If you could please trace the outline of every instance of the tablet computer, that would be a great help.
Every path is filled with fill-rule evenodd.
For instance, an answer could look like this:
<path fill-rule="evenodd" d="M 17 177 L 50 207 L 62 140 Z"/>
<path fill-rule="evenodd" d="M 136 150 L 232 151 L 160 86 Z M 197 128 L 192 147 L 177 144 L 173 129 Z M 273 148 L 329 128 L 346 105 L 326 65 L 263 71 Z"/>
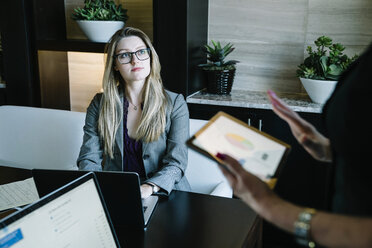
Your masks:
<path fill-rule="evenodd" d="M 245 170 L 246 170 L 262 179 L 277 178 L 288 154 L 290 150 L 290 145 L 250 126 L 236 118 L 223 112 L 219 112 L 214 116 L 198 131 L 187 141 L 187 145 L 193 149 L 223 165 L 223 162 L 215 155 L 218 153 L 228 154 L 238 160 Z"/>

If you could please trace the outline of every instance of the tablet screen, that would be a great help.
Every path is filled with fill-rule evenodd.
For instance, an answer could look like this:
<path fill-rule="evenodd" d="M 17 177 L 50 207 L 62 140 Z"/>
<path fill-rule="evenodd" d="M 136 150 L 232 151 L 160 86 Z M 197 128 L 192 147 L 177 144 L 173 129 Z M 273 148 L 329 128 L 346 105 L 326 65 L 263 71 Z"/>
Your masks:
<path fill-rule="evenodd" d="M 213 156 L 219 153 L 227 154 L 237 159 L 244 168 L 248 171 L 263 179 L 275 176 L 278 168 L 290 146 L 264 133 L 259 131 L 232 117 L 222 112 L 221 112 L 210 120 L 207 125 L 197 132 L 191 140 L 191 144 Z"/>

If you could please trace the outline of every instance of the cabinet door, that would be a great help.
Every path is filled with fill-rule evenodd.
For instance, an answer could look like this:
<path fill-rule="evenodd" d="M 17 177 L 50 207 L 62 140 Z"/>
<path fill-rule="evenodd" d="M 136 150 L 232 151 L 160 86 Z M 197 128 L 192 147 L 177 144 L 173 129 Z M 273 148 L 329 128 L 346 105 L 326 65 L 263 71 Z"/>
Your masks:
<path fill-rule="evenodd" d="M 297 141 L 294 137 L 287 123 L 280 118 L 272 110 L 256 110 L 256 123 L 260 123 L 261 130 L 291 145 L 291 150 L 286 163 L 278 180 L 275 190 L 280 196 L 297 204 L 323 209 L 328 209 L 329 205 L 329 181 L 330 165 L 326 163 L 320 162 L 311 157 L 301 145 Z M 321 115 L 312 113 L 299 113 L 300 116 L 315 126 L 321 132 L 325 131 L 322 126 Z"/>
<path fill-rule="evenodd" d="M 191 118 L 208 120 L 219 111 L 223 111 L 279 139 L 291 145 L 291 151 L 283 168 L 277 183 L 275 190 L 281 197 L 294 203 L 314 207 L 320 209 L 327 209 L 329 204 L 328 199 L 329 182 L 328 178 L 331 167 L 324 163 L 317 161 L 310 156 L 297 141 L 294 137 L 287 123 L 280 118 L 271 110 L 242 108 L 222 106 L 197 104 L 188 104 Z M 298 113 L 305 119 L 311 123 L 322 132 L 321 118 L 320 114 L 306 113 Z"/>
<path fill-rule="evenodd" d="M 222 106 L 213 105 L 199 104 L 190 104 L 189 102 L 188 106 L 190 114 L 190 118 L 208 120 L 220 111 L 223 111 L 245 122 L 247 122 L 249 118 L 253 119 L 253 114 L 250 114 L 249 109 L 243 108 L 234 107 Z"/>
<path fill-rule="evenodd" d="M 329 194 L 330 186 L 330 165 L 314 160 L 302 147 L 294 137 L 287 123 L 281 119 L 271 110 L 255 110 L 256 117 L 261 123 L 261 130 L 291 145 L 291 151 L 281 173 L 275 188 L 275 192 L 284 199 L 296 204 L 313 207 L 319 209 L 329 209 L 331 201 L 331 195 Z M 281 230 L 269 223 L 265 221 L 263 227 L 263 242 L 265 247 L 300 247 L 294 241 L 293 236 Z M 304 113 L 299 113 L 301 117 L 313 124 L 320 132 L 324 131 L 320 114 Z"/>
<path fill-rule="evenodd" d="M 32 24 L 32 1 L 22 0 L 0 0 L 0 24 L 3 67 L 3 72 L 2 76 L 6 84 L 5 93 L 6 91 L 6 104 L 26 106 L 40 106 L 40 98 L 38 81 L 37 77 L 36 60 L 37 56 L 34 48 Z"/>

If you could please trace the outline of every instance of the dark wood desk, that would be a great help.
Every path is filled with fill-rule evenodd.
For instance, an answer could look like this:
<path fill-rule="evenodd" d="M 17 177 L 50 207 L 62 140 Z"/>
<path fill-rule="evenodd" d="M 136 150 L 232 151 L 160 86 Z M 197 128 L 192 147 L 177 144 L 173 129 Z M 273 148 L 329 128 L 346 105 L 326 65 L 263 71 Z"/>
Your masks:
<path fill-rule="evenodd" d="M 159 247 L 164 248 L 170 247 L 185 248 L 211 247 L 215 248 L 251 247 L 261 247 L 262 220 L 249 207 L 239 200 L 180 191 L 173 191 L 168 198 L 161 199 L 153 214 L 147 229 L 143 231 L 129 230 L 116 230 L 119 239 L 122 247 L 148 247 L 155 248 Z M 0 166 L 0 184 L 6 183 L 31 177 L 29 170 L 22 170 L 4 167 Z"/>
<path fill-rule="evenodd" d="M 0 165 L 0 184 L 5 184 L 10 183 L 15 181 L 24 180 L 33 176 L 31 170 L 18 168 L 14 168 Z"/>
<path fill-rule="evenodd" d="M 247 206 L 239 200 L 200 194 L 178 191 L 173 191 L 168 199 L 163 199 L 157 206 L 146 231 L 142 232 L 130 232 L 123 230 L 116 230 L 120 241 L 123 247 L 150 247 L 154 248 L 159 247 L 164 248 L 168 247 L 187 248 L 193 247 L 194 248 L 201 247 L 206 248 L 211 247 L 215 248 L 222 247 L 260 247 L 261 237 L 261 219 Z"/>

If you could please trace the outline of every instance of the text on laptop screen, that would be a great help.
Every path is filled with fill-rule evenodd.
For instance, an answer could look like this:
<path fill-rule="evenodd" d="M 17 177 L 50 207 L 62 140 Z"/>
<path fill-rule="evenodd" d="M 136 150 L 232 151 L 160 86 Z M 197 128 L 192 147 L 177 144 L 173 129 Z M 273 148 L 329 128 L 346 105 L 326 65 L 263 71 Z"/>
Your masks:
<path fill-rule="evenodd" d="M 24 216 L 4 228 L 0 229 L 0 248 L 11 247 L 11 248 L 32 247 L 53 247 L 57 248 L 68 247 L 116 247 L 115 241 L 98 192 L 93 179 L 89 180 L 74 188 Z"/>

